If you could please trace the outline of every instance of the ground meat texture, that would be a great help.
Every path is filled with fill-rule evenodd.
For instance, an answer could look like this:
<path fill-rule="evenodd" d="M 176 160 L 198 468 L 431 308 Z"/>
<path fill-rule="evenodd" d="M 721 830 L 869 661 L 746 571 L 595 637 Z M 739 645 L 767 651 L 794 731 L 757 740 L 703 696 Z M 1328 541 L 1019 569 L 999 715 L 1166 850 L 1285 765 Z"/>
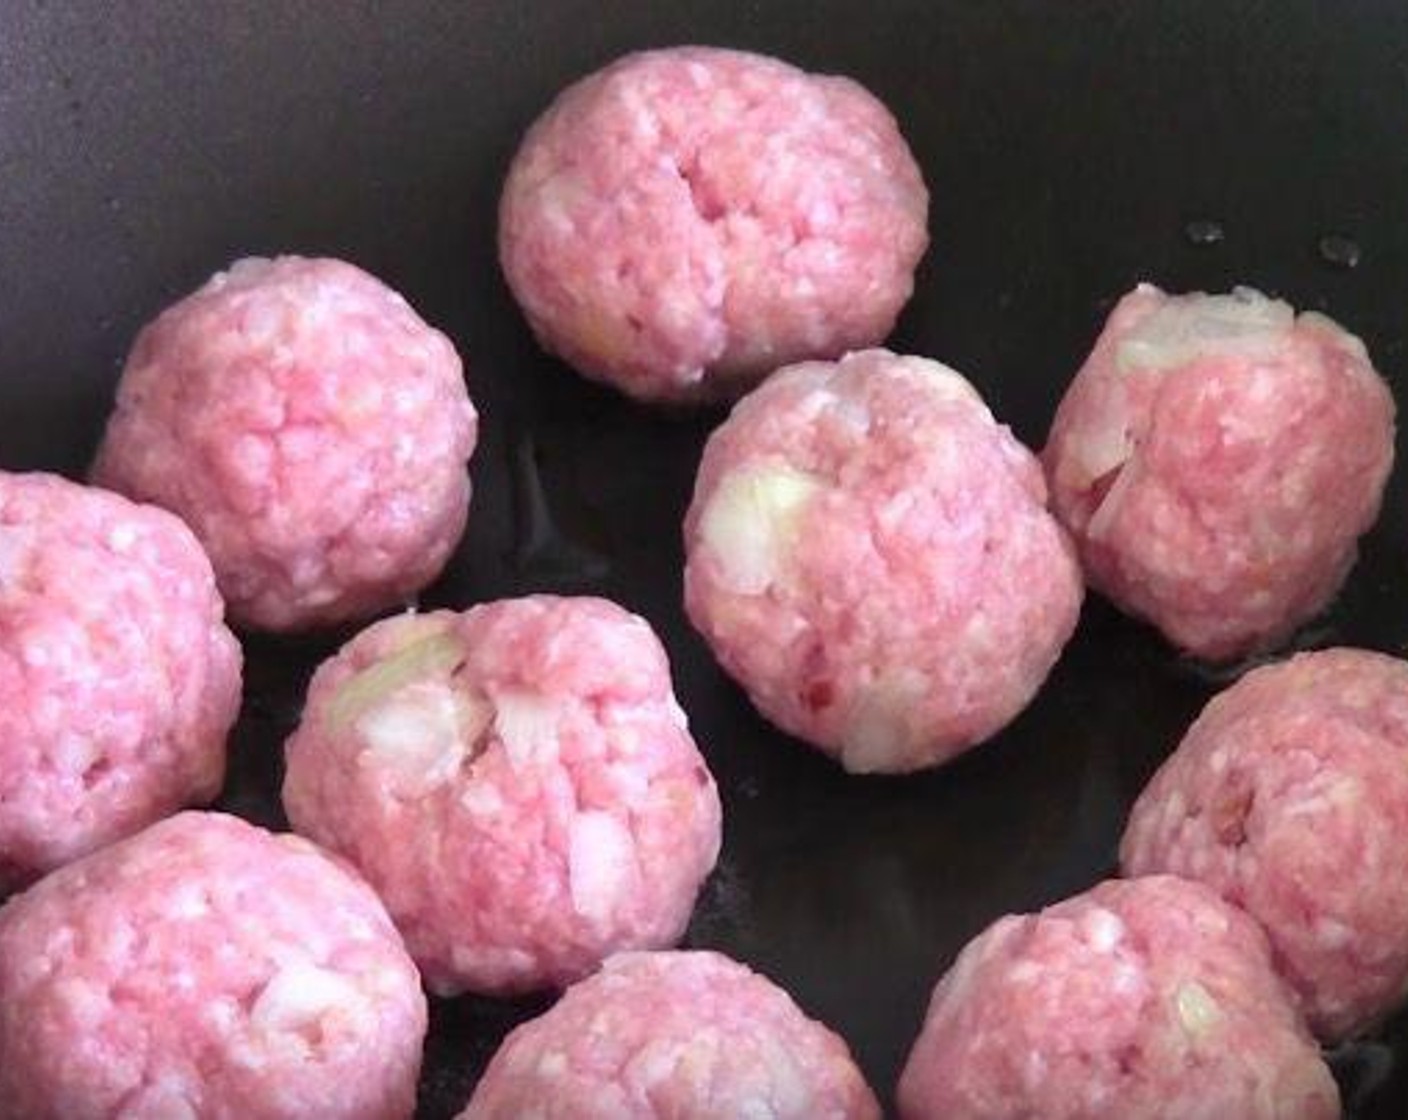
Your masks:
<path fill-rule="evenodd" d="M 610 959 L 599 973 L 573 986 L 549 1012 L 513 1030 L 492 1060 L 460 1120 L 666 1120 L 879 1120 L 880 1109 L 841 1038 L 804 1014 L 784 991 L 750 969 L 714 952 L 625 952 Z"/>
<path fill-rule="evenodd" d="M 295 630 L 366 616 L 405 600 L 437 576 L 465 528 L 470 491 L 466 464 L 476 440 L 476 414 L 466 394 L 460 360 L 448 339 L 425 324 L 400 296 L 363 271 L 337 260 L 244 259 L 159 315 L 139 336 L 126 365 L 93 476 L 99 483 L 175 511 L 192 527 L 211 557 L 233 620 L 252 629 Z"/>
<path fill-rule="evenodd" d="M 1045 488 L 1038 462 L 992 416 L 968 381 L 936 362 L 875 350 L 850 355 L 838 363 L 804 363 L 781 371 L 739 403 L 706 445 L 686 523 L 685 601 L 691 619 L 764 715 L 780 727 L 819 746 L 852 771 L 906 771 L 939 763 L 995 733 L 1024 707 L 1042 683 L 1077 621 L 1083 588 L 1072 547 L 1045 505 Z"/>
<path fill-rule="evenodd" d="M 537 596 L 478 606 L 463 614 L 441 612 L 382 621 L 365 631 L 315 673 L 302 722 L 288 743 L 284 803 L 295 829 L 341 853 L 361 870 L 383 897 L 433 991 L 503 993 L 564 985 L 590 972 L 613 950 L 671 945 L 685 929 L 699 886 L 714 865 L 720 844 L 720 806 L 715 786 L 674 698 L 665 651 L 646 622 L 601 599 Z"/>
<path fill-rule="evenodd" d="M 927 245 L 927 193 L 919 170 L 888 110 L 861 86 L 846 78 L 810 75 L 775 59 L 737 51 L 689 47 L 632 54 L 569 87 L 531 128 L 511 166 L 500 205 L 500 256 L 508 282 L 541 343 L 585 374 L 645 400 L 732 397 L 784 362 L 838 355 L 883 340 L 912 291 L 914 270 Z"/>
<path fill-rule="evenodd" d="M 898 1104 L 903 1120 L 1137 1120 L 1332 1120 L 1340 1115 L 1336 1085 L 1271 965 L 1267 942 L 1255 923 L 1200 885 L 1168 876 L 1109 882 L 1034 915 L 1004 916 L 967 946 L 935 990 L 925 1022 L 898 1084 Z"/>
<path fill-rule="evenodd" d="M 223 814 L 186 812 L 52 874 L 0 910 L 0 1113 L 29 1120 L 147 1120 L 398 1120 L 412 1115 L 427 1010 L 415 969 L 377 898 L 367 886 L 303 839 L 275 835 Z"/>
<path fill-rule="evenodd" d="M 0 473 L 0 893 L 146 825 L 185 805 L 208 802 L 224 780 L 226 735 L 238 711 L 241 682 L 241 651 L 227 627 L 209 562 L 187 527 L 165 511 L 50 475 Z"/>
<path fill-rule="evenodd" d="M 1373 1025 L 1408 994 L 1408 662 L 1362 650 L 1338 649 L 1303 655 L 1255 670 L 1212 701 L 1138 799 L 1122 842 L 1122 865 L 1132 874 L 1167 871 L 1198 879 L 1258 919 L 1269 934 L 1278 967 L 1300 996 L 1313 1029 L 1328 1042 L 1352 1035 Z"/>
<path fill-rule="evenodd" d="M 1077 539 L 1089 583 L 1122 608 L 1155 624 L 1175 645 L 1201 658 L 1224 659 L 1273 645 L 1322 609 L 1337 592 L 1355 559 L 1357 538 L 1374 523 L 1393 457 L 1394 403 L 1360 341 L 1320 314 L 1301 313 L 1243 287 L 1227 295 L 1172 296 L 1142 284 L 1121 300 L 1059 407 L 1044 454 L 1056 512 Z"/>

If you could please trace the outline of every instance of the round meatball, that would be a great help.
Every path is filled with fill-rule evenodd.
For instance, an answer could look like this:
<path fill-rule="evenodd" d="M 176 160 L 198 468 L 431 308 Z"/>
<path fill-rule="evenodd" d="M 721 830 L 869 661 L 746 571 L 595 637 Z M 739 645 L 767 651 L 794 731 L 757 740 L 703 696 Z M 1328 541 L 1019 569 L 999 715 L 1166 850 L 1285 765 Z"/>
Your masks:
<path fill-rule="evenodd" d="M 35 1120 L 134 1117 L 228 1120 L 401 1120 L 412 1116 L 427 1009 L 413 965 L 373 891 L 304 840 L 273 834 L 222 814 L 187 812 L 56 872 L 0 910 L 0 1099 L 5 1115 Z"/>
<path fill-rule="evenodd" d="M 728 1116 L 753 1120 L 880 1120 L 879 1106 L 841 1039 L 823 1025 L 806 1017 L 786 993 L 764 977 L 715 952 L 627 952 L 609 959 L 599 973 L 571 987 L 552 1010 L 514 1030 L 496 1053 L 459 1120 L 513 1120 L 530 1115 L 545 1120 L 719 1120 Z"/>
<path fill-rule="evenodd" d="M 1308 654 L 1255 670 L 1211 702 L 1138 799 L 1122 842 L 1122 864 L 1132 875 L 1164 870 L 1200 880 L 1256 918 L 1268 932 L 1280 971 L 1299 994 L 1313 1030 L 1330 1042 L 1369 1028 L 1408 994 L 1408 662 L 1362 650 L 1340 649 Z"/>
<path fill-rule="evenodd" d="M 1337 592 L 1356 557 L 1356 541 L 1375 521 L 1393 458 L 1394 401 L 1358 339 L 1314 311 L 1297 316 L 1289 306 L 1242 287 L 1227 295 L 1169 296 L 1147 284 L 1123 297 L 1058 409 L 1044 456 L 1055 511 L 1075 536 L 1089 582 L 1123 609 L 1156 625 L 1174 645 L 1202 659 L 1227 659 L 1273 645 L 1322 609 Z"/>
<path fill-rule="evenodd" d="M 783 362 L 833 356 L 883 340 L 912 291 L 914 269 L 926 249 L 928 196 L 919 170 L 888 110 L 861 86 L 846 78 L 810 75 L 773 58 L 731 50 L 689 47 L 634 53 L 568 87 L 529 131 L 510 168 L 500 207 L 500 256 L 507 280 L 541 343 L 583 373 L 641 399 L 697 399 L 735 396 Z"/>
<path fill-rule="evenodd" d="M 898 1083 L 898 1105 L 904 1120 L 1107 1120 L 1158 1117 L 1165 1120 L 1329 1120 L 1340 1117 L 1336 1084 L 1272 967 L 1265 937 L 1252 920 L 1197 883 L 1161 876 L 1106 883 L 1034 915 L 1004 916 L 969 944 L 936 988 L 923 1026 Z"/>
<path fill-rule="evenodd" d="M 742 401 L 707 442 L 686 523 L 685 599 L 689 616 L 762 713 L 780 727 L 817 745 L 853 771 L 908 771 L 942 762 L 999 730 L 1030 702 L 1077 622 L 1083 587 L 1072 547 L 1045 505 L 1045 488 L 1038 462 L 992 416 L 968 381 L 936 362 L 876 350 L 849 355 L 839 363 L 804 363 L 781 371 Z"/>
<path fill-rule="evenodd" d="M 356 267 L 336 260 L 244 259 L 162 313 L 142 331 L 127 362 L 93 474 L 98 483 L 175 511 L 190 525 L 209 553 L 233 620 L 252 629 L 289 630 L 340 623 L 402 602 L 437 576 L 464 530 L 470 493 L 466 463 L 475 445 L 477 417 L 465 390 L 460 360 L 448 339 L 425 324 L 398 294 Z"/>
<path fill-rule="evenodd" d="M 135 831 L 185 805 L 209 802 L 224 781 L 226 736 L 238 712 L 241 686 L 240 648 L 223 622 L 223 609 L 208 559 L 180 520 L 162 510 L 50 475 L 0 473 L 0 893 Z"/>
<path fill-rule="evenodd" d="M 380 892 L 432 991 L 506 993 L 566 984 L 586 974 L 617 948 L 659 948 L 679 938 L 720 847 L 721 811 L 716 787 L 674 698 L 665 651 L 646 622 L 601 599 L 538 596 L 478 606 L 463 614 L 443 612 L 385 620 L 364 631 L 315 673 L 301 724 L 288 743 L 283 802 L 295 829 L 337 851 L 356 865 Z"/>

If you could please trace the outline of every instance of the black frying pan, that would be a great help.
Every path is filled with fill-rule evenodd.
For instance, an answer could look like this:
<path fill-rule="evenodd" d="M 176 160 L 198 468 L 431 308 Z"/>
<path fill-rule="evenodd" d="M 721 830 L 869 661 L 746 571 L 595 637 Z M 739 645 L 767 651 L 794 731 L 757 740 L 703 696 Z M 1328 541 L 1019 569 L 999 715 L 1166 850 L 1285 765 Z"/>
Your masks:
<path fill-rule="evenodd" d="M 727 812 L 725 851 L 688 936 L 760 967 L 849 1040 L 878 1092 L 888 1099 L 933 981 L 964 942 L 1003 911 L 1035 909 L 1107 875 L 1129 803 L 1204 700 L 1229 677 L 1202 673 L 1097 600 L 1038 701 L 999 739 L 945 770 L 908 778 L 855 778 L 766 727 L 718 670 L 681 615 L 679 526 L 701 442 L 720 415 L 661 416 L 581 381 L 538 351 L 510 301 L 494 261 L 494 213 L 502 172 L 522 130 L 563 84 L 629 48 L 693 41 L 752 48 L 860 79 L 894 109 L 931 183 L 933 247 L 893 346 L 941 358 L 968 374 L 1024 441 L 1039 447 L 1054 406 L 1115 296 L 1143 277 L 1174 289 L 1250 283 L 1331 313 L 1363 336 L 1380 367 L 1408 403 L 1408 7 L 1397 0 L 1178 0 L 956 0 L 688 3 L 331 2 L 6 0 L 0 6 L 0 468 L 82 472 L 96 442 L 125 349 L 140 323 L 236 255 L 284 250 L 347 256 L 388 280 L 461 346 L 484 423 L 469 536 L 427 603 L 452 606 L 537 589 L 600 592 L 649 616 L 671 647 L 680 695 L 719 780 Z M 223 806 L 276 826 L 281 741 L 295 720 L 308 672 L 345 634 L 291 641 L 249 640 L 246 702 Z M 1408 637 L 1403 466 L 1345 593 L 1307 642 L 1359 644 L 1402 653 Z M 460 1107 L 504 1031 L 548 1002 L 460 1000 L 435 1004 L 420 1113 L 445 1118 Z M 1408 1116 L 1408 1015 L 1335 1059 L 1352 1115 L 1379 1120 Z"/>

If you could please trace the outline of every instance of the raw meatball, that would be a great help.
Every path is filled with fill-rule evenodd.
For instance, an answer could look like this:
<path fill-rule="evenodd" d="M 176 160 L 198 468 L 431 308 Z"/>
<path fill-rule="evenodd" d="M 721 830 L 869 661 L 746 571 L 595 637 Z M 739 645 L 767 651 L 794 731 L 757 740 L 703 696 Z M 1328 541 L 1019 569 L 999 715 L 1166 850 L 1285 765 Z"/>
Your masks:
<path fill-rule="evenodd" d="M 56 872 L 0 911 L 0 1112 L 27 1120 L 146 1120 L 396 1120 L 412 1116 L 427 1007 L 415 970 L 372 890 L 304 840 L 272 834 L 222 814 L 187 812 Z"/>
<path fill-rule="evenodd" d="M 1251 920 L 1196 883 L 1161 876 L 1122 882 L 1113 880 L 1034 915 L 1005 916 L 968 945 L 935 990 L 924 1025 L 900 1079 L 897 1101 L 904 1120 L 1132 1120 L 1330 1120 L 1340 1115 L 1337 1087 L 1272 968 L 1265 937 Z"/>
<path fill-rule="evenodd" d="M 406 599 L 436 577 L 464 530 L 470 493 L 466 464 L 475 444 L 477 418 L 465 390 L 459 358 L 449 340 L 425 324 L 400 296 L 366 273 L 339 260 L 243 259 L 167 310 L 141 332 L 122 375 L 116 405 L 93 472 L 97 482 L 179 513 L 206 546 L 234 621 L 253 628 L 290 631 L 369 615 Z"/>
<path fill-rule="evenodd" d="M 549 1012 L 513 1030 L 494 1057 L 459 1120 L 513 1120 L 530 1115 L 543 1120 L 680 1120 L 880 1120 L 879 1107 L 841 1039 L 823 1025 L 806 1017 L 785 992 L 760 975 L 718 953 L 702 952 L 624 953 L 610 959 L 599 973 L 573 986 Z"/>
<path fill-rule="evenodd" d="M 671 945 L 681 934 L 720 847 L 720 806 L 715 785 L 673 696 L 665 652 L 646 622 L 601 599 L 537 596 L 478 606 L 463 614 L 444 612 L 386 620 L 370 627 L 315 673 L 301 725 L 288 742 L 284 805 L 295 828 L 350 859 L 378 889 L 433 991 L 507 993 L 570 983 L 617 949 Z"/>
<path fill-rule="evenodd" d="M 509 283 L 541 343 L 585 374 L 642 399 L 700 399 L 735 395 L 783 362 L 833 356 L 883 340 L 912 291 L 914 270 L 927 245 L 928 191 L 890 112 L 866 90 L 847 78 L 809 75 L 776 59 L 730 50 L 689 47 L 634 53 L 569 87 L 531 128 L 511 166 L 500 207 L 500 258 Z"/>
<path fill-rule="evenodd" d="M 0 473 L 0 892 L 141 828 L 178 808 L 212 800 L 223 782 L 226 737 L 239 709 L 242 655 L 223 620 L 223 606 L 206 556 L 187 528 L 168 512 L 50 475 Z"/>
<path fill-rule="evenodd" d="M 1083 587 L 1071 545 L 1047 508 L 1039 463 L 992 416 L 968 381 L 936 362 L 876 350 L 850 355 L 838 363 L 806 363 L 783 370 L 741 402 L 707 443 L 686 522 L 685 600 L 690 617 L 766 718 L 834 755 L 851 771 L 906 771 L 937 764 L 995 733 L 1029 703 L 1077 622 Z"/>
<path fill-rule="evenodd" d="M 1269 934 L 1279 968 L 1300 996 L 1313 1029 L 1325 1040 L 1338 1040 L 1374 1024 L 1408 993 L 1408 663 L 1368 651 L 1341 649 L 1303 655 L 1250 673 L 1210 703 L 1135 804 L 1122 845 L 1122 864 L 1131 874 L 1168 871 L 1198 879 L 1258 919 Z"/>
<path fill-rule="evenodd" d="M 1373 524 L 1393 458 L 1394 402 L 1358 339 L 1316 312 L 1301 313 L 1244 287 L 1228 295 L 1169 296 L 1146 284 L 1122 298 L 1058 410 L 1044 454 L 1055 511 L 1076 538 L 1089 582 L 1127 612 L 1151 621 L 1177 646 L 1199 657 L 1222 660 L 1274 644 L 1321 610 L 1336 594 L 1355 559 L 1357 538 Z"/>

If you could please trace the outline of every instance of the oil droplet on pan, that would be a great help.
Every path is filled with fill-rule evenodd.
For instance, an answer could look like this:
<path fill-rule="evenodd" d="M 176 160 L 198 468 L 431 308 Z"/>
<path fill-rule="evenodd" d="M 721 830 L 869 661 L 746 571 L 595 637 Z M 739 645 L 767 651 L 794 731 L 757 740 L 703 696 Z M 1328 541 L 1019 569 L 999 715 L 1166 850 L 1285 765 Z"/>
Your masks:
<path fill-rule="evenodd" d="M 1211 246 L 1222 242 L 1225 238 L 1225 228 L 1221 222 L 1207 218 L 1197 218 L 1187 222 L 1184 228 L 1185 237 L 1191 243 L 1198 246 Z"/>
<path fill-rule="evenodd" d="M 1362 260 L 1362 250 L 1359 244 L 1351 238 L 1341 235 L 1329 234 L 1321 237 L 1318 243 L 1318 252 L 1323 261 L 1335 267 L 1347 270 L 1355 268 Z"/>

